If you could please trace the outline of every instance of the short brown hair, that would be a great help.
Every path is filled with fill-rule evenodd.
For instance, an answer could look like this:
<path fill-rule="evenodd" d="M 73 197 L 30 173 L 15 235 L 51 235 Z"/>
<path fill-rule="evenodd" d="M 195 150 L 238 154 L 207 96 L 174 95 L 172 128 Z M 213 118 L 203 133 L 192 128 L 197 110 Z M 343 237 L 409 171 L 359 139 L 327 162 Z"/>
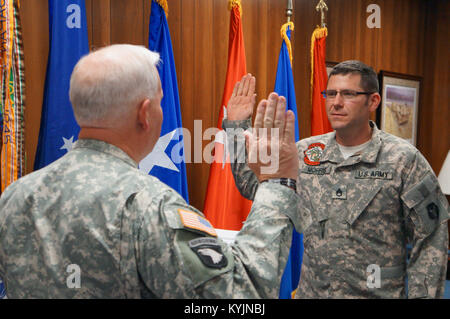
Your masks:
<path fill-rule="evenodd" d="M 350 73 L 353 74 L 360 74 L 361 78 L 361 82 L 360 83 L 362 88 L 367 92 L 379 92 L 379 84 L 377 75 L 373 69 L 369 66 L 360 61 L 354 60 L 347 60 L 349 61 L 344 61 L 340 63 L 333 67 L 332 71 L 330 73 L 329 78 L 334 75 L 338 75 L 340 74 L 345 75 Z"/>

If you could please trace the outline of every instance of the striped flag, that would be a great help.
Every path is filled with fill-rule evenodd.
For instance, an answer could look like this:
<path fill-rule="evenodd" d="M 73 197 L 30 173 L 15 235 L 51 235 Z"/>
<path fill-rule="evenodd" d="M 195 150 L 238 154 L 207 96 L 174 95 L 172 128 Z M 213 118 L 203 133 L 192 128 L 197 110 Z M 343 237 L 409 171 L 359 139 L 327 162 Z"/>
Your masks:
<path fill-rule="evenodd" d="M 1 167 L 0 171 L 1 181 L 1 192 L 10 184 L 22 176 L 25 172 L 24 118 L 25 102 L 25 87 L 23 54 L 21 28 L 19 10 L 20 6 L 18 0 L 2 0 L 0 3 L 1 17 L 0 21 L 1 27 L 0 35 L 1 49 L 1 97 L 0 116 L 1 140 L 0 144 L 1 154 Z"/>
<path fill-rule="evenodd" d="M 161 104 L 163 115 L 163 120 L 160 137 L 152 152 L 145 157 L 139 164 L 139 169 L 156 177 L 178 192 L 187 202 L 189 201 L 188 194 L 182 125 L 180 103 L 173 52 L 170 34 L 166 16 L 168 10 L 168 6 L 166 0 L 152 0 L 151 13 L 149 25 L 149 50 L 158 52 L 160 55 L 161 62 L 158 66 L 158 70 L 164 95 Z"/>
<path fill-rule="evenodd" d="M 297 108 L 295 91 L 292 67 L 292 48 L 290 39 L 292 30 L 294 30 L 294 26 L 293 22 L 288 22 L 281 27 L 281 35 L 283 39 L 279 57 L 274 91 L 279 95 L 286 97 L 287 106 L 287 110 L 292 110 L 295 115 L 295 136 L 297 142 L 299 139 L 299 132 L 297 116 Z M 294 229 L 291 247 L 288 259 L 281 281 L 279 296 L 282 299 L 289 299 L 295 294 L 300 278 L 303 250 L 303 235 L 298 233 Z"/>
<path fill-rule="evenodd" d="M 230 230 L 240 230 L 251 208 L 252 202 L 242 197 L 235 185 L 234 179 L 232 174 L 230 162 L 225 152 L 226 135 L 222 128 L 222 122 L 226 109 L 226 105 L 232 93 L 235 84 L 247 73 L 246 68 L 246 61 L 241 18 L 242 8 L 239 0 L 229 0 L 230 16 L 229 46 L 228 51 L 228 61 L 225 85 L 218 122 L 218 128 L 220 131 L 215 138 L 214 160 L 211 164 L 206 197 L 204 207 L 205 216 L 211 221 L 215 228 Z"/>
<path fill-rule="evenodd" d="M 80 58 L 89 52 L 87 29 L 85 0 L 49 0 L 49 32 L 50 46 L 42 111 L 39 137 L 34 166 L 35 171 L 51 163 L 64 155 L 71 150 L 73 144 L 77 138 L 80 129 L 75 119 L 69 97 L 70 77 L 74 67 Z"/>

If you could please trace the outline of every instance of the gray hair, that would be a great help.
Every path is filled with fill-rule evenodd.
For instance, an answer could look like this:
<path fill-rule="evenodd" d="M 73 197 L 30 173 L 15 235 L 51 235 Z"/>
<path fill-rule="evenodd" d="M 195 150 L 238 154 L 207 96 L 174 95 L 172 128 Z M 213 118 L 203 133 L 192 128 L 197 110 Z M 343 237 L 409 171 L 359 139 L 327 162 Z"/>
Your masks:
<path fill-rule="evenodd" d="M 142 46 L 123 44 L 116 44 L 95 51 L 83 57 L 76 65 L 72 73 L 70 81 L 70 100 L 72 104 L 76 120 L 80 126 L 105 127 L 117 125 L 118 121 L 130 111 L 132 107 L 146 98 L 150 99 L 154 97 L 159 89 L 159 76 L 156 68 L 160 60 L 159 54 L 151 51 Z"/>
<path fill-rule="evenodd" d="M 375 72 L 371 67 L 359 61 L 355 60 L 349 60 L 340 63 L 333 67 L 332 71 L 330 73 L 329 78 L 334 75 L 338 75 L 340 74 L 344 75 L 349 74 L 359 74 L 361 77 L 360 86 L 367 92 L 379 92 L 379 86 L 377 74 Z"/>

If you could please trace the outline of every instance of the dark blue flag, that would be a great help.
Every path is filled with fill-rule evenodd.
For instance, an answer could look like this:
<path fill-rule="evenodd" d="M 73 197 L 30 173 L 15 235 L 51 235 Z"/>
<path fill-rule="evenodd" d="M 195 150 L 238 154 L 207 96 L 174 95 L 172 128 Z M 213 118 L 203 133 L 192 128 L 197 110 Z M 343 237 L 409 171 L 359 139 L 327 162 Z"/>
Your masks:
<path fill-rule="evenodd" d="M 0 279 L 0 299 L 6 299 L 6 291 L 3 283 L 1 277 Z"/>
<path fill-rule="evenodd" d="M 38 145 L 35 158 L 34 169 L 39 169 L 51 163 L 61 157 L 71 149 L 73 143 L 77 138 L 80 129 L 75 120 L 69 97 L 70 78 L 73 68 L 80 58 L 89 52 L 87 29 L 85 0 L 49 0 L 49 35 L 50 45 L 43 104 Z"/>
<path fill-rule="evenodd" d="M 296 99 L 292 67 L 290 57 L 286 40 L 290 42 L 291 30 L 285 24 L 287 38 L 283 41 L 279 57 L 274 91 L 279 95 L 285 97 L 287 102 L 287 110 L 292 110 L 295 115 L 295 137 L 297 142 L 299 139 L 299 134 Z M 297 288 L 300 278 L 301 268 L 303 253 L 303 235 L 298 233 L 294 230 L 292 238 L 292 243 L 287 263 L 281 280 L 281 284 L 279 298 L 284 299 L 290 299 L 292 294 Z"/>
<path fill-rule="evenodd" d="M 184 155 L 184 146 L 181 115 L 176 73 L 170 34 L 165 11 L 156 1 L 152 0 L 149 28 L 149 49 L 159 53 L 161 61 L 158 66 L 158 70 L 161 81 L 164 96 L 161 103 L 163 114 L 163 120 L 160 137 L 153 150 L 139 165 L 140 169 L 156 177 L 174 189 L 188 202 L 188 193 Z"/>

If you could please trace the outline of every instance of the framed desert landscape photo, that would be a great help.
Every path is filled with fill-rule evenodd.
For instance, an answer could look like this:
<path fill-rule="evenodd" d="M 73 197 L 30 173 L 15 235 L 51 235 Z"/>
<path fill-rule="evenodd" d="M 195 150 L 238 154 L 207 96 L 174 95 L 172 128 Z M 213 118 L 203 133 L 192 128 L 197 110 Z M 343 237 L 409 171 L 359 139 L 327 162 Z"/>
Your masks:
<path fill-rule="evenodd" d="M 417 127 L 419 108 L 419 97 L 421 85 L 421 77 L 385 71 L 380 71 L 379 77 L 380 81 L 380 92 L 382 99 L 377 114 L 377 123 L 380 129 L 386 132 L 404 139 L 416 147 Z"/>

